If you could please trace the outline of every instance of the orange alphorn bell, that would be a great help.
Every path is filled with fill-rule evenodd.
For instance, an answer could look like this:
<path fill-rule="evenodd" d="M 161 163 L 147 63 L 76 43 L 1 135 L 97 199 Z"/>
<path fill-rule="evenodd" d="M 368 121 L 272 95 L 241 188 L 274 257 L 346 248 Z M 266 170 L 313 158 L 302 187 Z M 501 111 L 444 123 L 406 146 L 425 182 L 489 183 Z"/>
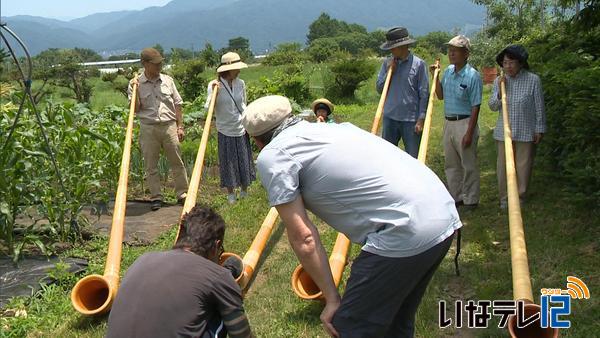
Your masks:
<path fill-rule="evenodd" d="M 79 312 L 85 315 L 94 315 L 103 313 L 109 310 L 118 291 L 123 237 L 125 218 L 128 178 L 130 163 L 131 148 L 133 131 L 133 124 L 138 85 L 137 81 L 133 84 L 131 100 L 119 178 L 115 202 L 106 262 L 105 266 L 104 275 L 89 275 L 78 281 L 72 290 L 71 295 L 71 301 L 74 308 Z"/>

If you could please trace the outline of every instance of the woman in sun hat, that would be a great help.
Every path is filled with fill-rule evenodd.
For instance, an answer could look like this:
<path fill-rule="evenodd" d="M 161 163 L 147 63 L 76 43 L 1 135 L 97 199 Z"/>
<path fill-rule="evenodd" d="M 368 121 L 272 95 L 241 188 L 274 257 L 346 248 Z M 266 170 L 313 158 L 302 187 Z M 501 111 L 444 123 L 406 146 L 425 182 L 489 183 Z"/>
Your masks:
<path fill-rule="evenodd" d="M 312 102 L 311 108 L 317 118 L 317 122 L 335 123 L 334 119 L 329 117 L 334 109 L 334 105 L 330 101 L 325 98 L 321 98 Z"/>
<path fill-rule="evenodd" d="M 205 108 L 208 108 L 214 85 L 218 86 L 219 90 L 216 100 L 215 107 L 216 125 L 218 133 L 218 146 L 219 166 L 221 187 L 227 189 L 228 194 L 227 198 L 229 203 L 233 204 L 237 200 L 235 190 L 240 187 L 240 198 L 247 196 L 247 188 L 256 177 L 251 148 L 249 138 L 241 122 L 241 117 L 246 105 L 246 89 L 244 81 L 239 78 L 240 69 L 248 67 L 235 52 L 228 52 L 221 57 L 221 62 L 217 70 L 217 79 L 209 82 Z"/>

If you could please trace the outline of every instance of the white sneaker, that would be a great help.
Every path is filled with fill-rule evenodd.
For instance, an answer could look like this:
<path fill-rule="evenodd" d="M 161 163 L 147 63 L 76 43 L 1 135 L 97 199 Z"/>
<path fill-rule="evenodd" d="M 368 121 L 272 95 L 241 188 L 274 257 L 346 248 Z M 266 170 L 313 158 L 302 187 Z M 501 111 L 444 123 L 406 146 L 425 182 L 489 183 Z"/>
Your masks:
<path fill-rule="evenodd" d="M 248 192 L 246 191 L 240 191 L 239 198 L 240 196 L 240 199 L 244 198 L 248 196 Z"/>
<path fill-rule="evenodd" d="M 232 193 L 227 195 L 227 199 L 229 204 L 233 204 L 237 201 L 235 193 Z"/>

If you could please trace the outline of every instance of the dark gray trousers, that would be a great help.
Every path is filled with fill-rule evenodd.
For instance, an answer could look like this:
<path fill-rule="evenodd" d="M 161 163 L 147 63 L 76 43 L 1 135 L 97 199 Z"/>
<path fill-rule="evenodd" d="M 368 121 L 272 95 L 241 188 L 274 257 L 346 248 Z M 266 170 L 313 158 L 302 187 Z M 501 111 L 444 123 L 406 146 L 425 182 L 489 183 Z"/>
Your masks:
<path fill-rule="evenodd" d="M 428 285 L 435 271 L 445 256 L 452 242 L 454 234 L 432 248 L 420 254 L 410 257 L 394 258 L 384 257 L 363 251 L 359 255 L 353 262 L 350 276 L 340 306 L 333 319 L 333 324 L 341 338 L 413 337 L 415 317 L 417 309 Z"/>

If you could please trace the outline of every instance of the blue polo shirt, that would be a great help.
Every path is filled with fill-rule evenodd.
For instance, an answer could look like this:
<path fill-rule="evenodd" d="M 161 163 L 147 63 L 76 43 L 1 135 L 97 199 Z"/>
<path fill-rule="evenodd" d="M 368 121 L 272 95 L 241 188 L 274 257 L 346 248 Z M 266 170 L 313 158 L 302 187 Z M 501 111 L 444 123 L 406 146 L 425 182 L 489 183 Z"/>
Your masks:
<path fill-rule="evenodd" d="M 455 71 L 455 65 L 448 66 L 444 73 L 441 81 L 441 85 L 443 89 L 444 103 L 445 116 L 458 115 L 471 115 L 471 107 L 480 105 L 482 100 L 482 89 L 483 85 L 480 75 L 470 64 L 466 64 L 457 74 Z"/>

